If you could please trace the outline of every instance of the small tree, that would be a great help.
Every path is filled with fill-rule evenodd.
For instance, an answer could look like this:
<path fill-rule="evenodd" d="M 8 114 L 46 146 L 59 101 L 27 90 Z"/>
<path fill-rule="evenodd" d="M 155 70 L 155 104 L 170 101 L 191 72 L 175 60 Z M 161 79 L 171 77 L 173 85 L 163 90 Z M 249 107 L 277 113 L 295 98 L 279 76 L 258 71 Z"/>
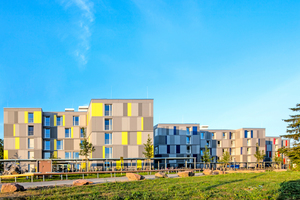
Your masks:
<path fill-rule="evenodd" d="M 260 165 L 262 169 L 262 164 L 260 164 L 261 160 L 262 162 L 263 160 L 264 159 L 266 155 L 265 156 L 264 150 L 260 151 L 259 152 L 259 147 L 257 143 L 256 146 L 256 151 L 254 155 L 254 157 L 255 157 L 257 161 L 257 165 L 259 166 Z"/>
<path fill-rule="evenodd" d="M 150 138 L 150 134 L 148 134 L 148 137 L 147 142 L 148 143 L 144 144 L 144 150 L 143 154 L 147 160 L 148 162 L 149 160 L 150 168 L 151 170 L 151 161 L 150 159 L 154 157 L 153 146 L 152 139 Z"/>
<path fill-rule="evenodd" d="M 281 153 L 285 154 L 290 159 L 292 163 L 296 164 L 296 170 L 300 170 L 300 124 L 300 114 L 295 114 L 297 115 L 290 115 L 290 119 L 287 119 L 283 120 L 283 121 L 288 123 L 286 132 L 288 133 L 285 135 L 281 135 L 282 137 L 292 139 L 294 140 L 294 143 L 292 148 L 284 147 L 280 148 L 279 151 Z M 300 110 L 300 104 L 296 104 L 296 108 L 288 108 L 291 110 L 295 112 L 299 112 Z"/>
<path fill-rule="evenodd" d="M 86 167 L 86 172 L 88 168 L 87 160 L 88 162 L 88 158 L 91 153 L 95 151 L 95 149 L 93 145 L 89 142 L 87 137 L 86 136 L 85 130 L 86 129 L 82 128 L 81 127 L 83 135 L 83 139 L 81 143 L 79 144 L 80 146 L 80 150 L 81 148 L 79 155 L 83 156 L 85 157 Z"/>
<path fill-rule="evenodd" d="M 204 162 L 204 168 L 206 168 L 206 164 L 208 164 L 212 161 L 210 153 L 210 151 L 206 145 L 205 146 L 205 150 L 202 157 L 202 161 Z"/>
<path fill-rule="evenodd" d="M 276 164 L 278 168 L 281 168 L 281 164 L 283 161 L 282 157 L 279 157 L 281 156 L 277 153 L 279 152 L 275 152 L 275 157 L 272 157 L 275 159 L 272 159 Z"/>
<path fill-rule="evenodd" d="M 222 159 L 219 159 L 219 163 L 220 162 L 224 163 L 222 165 L 223 169 L 226 169 L 228 164 L 229 164 L 230 160 L 231 160 L 231 156 L 229 152 L 227 151 L 226 150 L 223 154 Z"/>

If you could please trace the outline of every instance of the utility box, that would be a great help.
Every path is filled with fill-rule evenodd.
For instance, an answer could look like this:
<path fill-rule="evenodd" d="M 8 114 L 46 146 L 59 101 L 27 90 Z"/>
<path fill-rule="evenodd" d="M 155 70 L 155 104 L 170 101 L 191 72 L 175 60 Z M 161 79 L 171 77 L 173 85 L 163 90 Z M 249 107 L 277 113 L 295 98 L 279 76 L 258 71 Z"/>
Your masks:
<path fill-rule="evenodd" d="M 38 161 L 38 172 L 44 173 L 51 172 L 52 172 L 52 161 L 50 160 L 45 160 L 41 161 Z"/>

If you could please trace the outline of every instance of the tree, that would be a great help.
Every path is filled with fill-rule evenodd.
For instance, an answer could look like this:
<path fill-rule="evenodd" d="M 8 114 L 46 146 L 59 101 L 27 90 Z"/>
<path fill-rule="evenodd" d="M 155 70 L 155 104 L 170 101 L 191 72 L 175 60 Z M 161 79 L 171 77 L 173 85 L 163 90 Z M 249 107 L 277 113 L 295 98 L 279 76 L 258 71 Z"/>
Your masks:
<path fill-rule="evenodd" d="M 294 140 L 293 146 L 292 148 L 288 147 L 283 147 L 279 149 L 279 152 L 284 154 L 285 155 L 290 159 L 292 163 L 296 164 L 296 170 L 300 170 L 300 142 L 299 144 L 300 138 L 300 114 L 296 114 L 294 115 L 290 115 L 290 119 L 284 119 L 283 121 L 288 123 L 286 132 L 288 133 L 285 135 L 281 135 L 281 137 L 292 139 Z M 288 108 L 294 112 L 299 112 L 300 110 L 300 104 L 296 104 L 296 108 Z"/>
<path fill-rule="evenodd" d="M 150 159 L 154 157 L 153 146 L 152 139 L 150 138 L 150 134 L 148 134 L 148 138 L 146 144 L 144 144 L 144 150 L 143 154 L 147 160 L 148 162 L 149 160 L 150 168 L 151 170 L 151 163 Z"/>
<path fill-rule="evenodd" d="M 202 157 L 202 160 L 204 163 L 206 169 L 206 162 L 208 164 L 212 161 L 210 153 L 210 151 L 205 144 L 205 150 Z"/>
<path fill-rule="evenodd" d="M 231 156 L 229 152 L 227 151 L 226 150 L 223 154 L 222 159 L 219 159 L 219 163 L 220 162 L 224 163 L 221 165 L 225 168 L 222 169 L 226 169 L 226 167 L 229 163 L 231 159 Z"/>
<path fill-rule="evenodd" d="M 282 166 L 280 165 L 283 161 L 282 157 L 280 157 L 280 156 L 277 151 L 275 154 L 275 157 L 272 157 L 275 159 L 271 159 L 277 164 L 277 167 Z"/>
<path fill-rule="evenodd" d="M 81 143 L 79 144 L 80 146 L 80 150 L 81 148 L 79 155 L 84 156 L 85 158 L 86 164 L 85 162 L 86 172 L 88 168 L 87 160 L 88 162 L 88 158 L 91 153 L 95 151 L 95 149 L 93 145 L 89 142 L 87 137 L 86 136 L 85 130 L 86 129 L 82 128 L 81 127 L 83 135 L 83 139 Z"/>
<path fill-rule="evenodd" d="M 258 167 L 260 165 L 262 169 L 262 164 L 260 164 L 261 160 L 262 162 L 263 160 L 264 159 L 266 155 L 265 156 L 264 150 L 260 151 L 259 148 L 258 144 L 256 142 L 256 151 L 254 155 L 254 156 L 256 159 Z"/>

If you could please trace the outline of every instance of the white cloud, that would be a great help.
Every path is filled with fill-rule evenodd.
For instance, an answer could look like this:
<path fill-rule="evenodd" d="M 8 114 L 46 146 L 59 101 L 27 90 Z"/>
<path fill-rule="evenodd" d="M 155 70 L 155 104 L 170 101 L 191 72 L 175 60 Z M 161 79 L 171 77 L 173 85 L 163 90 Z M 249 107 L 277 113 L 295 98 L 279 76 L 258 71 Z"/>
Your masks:
<path fill-rule="evenodd" d="M 84 67 L 88 62 L 87 54 L 89 49 L 90 49 L 90 41 L 91 33 L 90 28 L 95 19 L 93 7 L 94 7 L 94 3 L 88 0 L 63 0 L 62 3 L 67 9 L 70 9 L 75 6 L 78 10 L 79 9 L 81 14 L 77 23 L 78 25 L 78 36 L 77 36 L 79 41 L 76 49 L 74 52 L 74 54 L 78 60 L 81 67 Z"/>

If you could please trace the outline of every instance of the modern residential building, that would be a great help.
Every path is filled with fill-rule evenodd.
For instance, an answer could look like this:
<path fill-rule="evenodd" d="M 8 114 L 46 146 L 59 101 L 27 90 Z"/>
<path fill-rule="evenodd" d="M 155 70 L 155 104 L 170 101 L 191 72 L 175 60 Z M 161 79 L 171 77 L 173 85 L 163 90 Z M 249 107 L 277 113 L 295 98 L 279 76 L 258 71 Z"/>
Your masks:
<path fill-rule="evenodd" d="M 278 156 L 283 158 L 283 162 L 284 164 L 288 164 L 290 160 L 284 155 L 281 154 L 277 151 L 282 147 L 290 147 L 290 140 L 286 139 L 282 139 L 281 137 L 266 137 L 266 147 L 265 145 L 266 159 L 264 160 L 268 161 L 272 161 L 275 156 Z"/>
<path fill-rule="evenodd" d="M 80 107 L 78 113 L 71 109 L 66 109 L 65 112 L 45 112 L 40 108 L 4 108 L 4 159 L 46 159 L 51 158 L 72 159 L 83 158 L 79 155 L 80 147 L 80 143 L 83 137 L 82 127 L 85 129 L 86 135 L 93 144 L 96 150 L 91 154 L 90 158 L 111 158 L 120 159 L 120 157 L 127 158 L 142 158 L 143 144 L 147 142 L 148 135 L 153 139 L 153 99 L 92 99 L 88 107 Z M 31 171 L 37 167 L 36 163 L 28 163 L 28 170 Z M 93 166 L 103 165 L 103 162 L 92 162 Z M 106 166 L 112 167 L 109 161 Z"/>
<path fill-rule="evenodd" d="M 212 136 L 210 132 L 206 131 L 200 131 L 200 124 L 157 124 L 154 128 L 154 156 L 157 158 L 163 158 L 161 159 L 170 157 L 174 158 L 176 157 L 180 158 L 185 157 L 191 157 L 196 158 L 196 162 L 201 162 L 201 158 L 205 149 L 205 145 L 210 150 L 211 156 L 215 162 L 216 160 L 216 140 L 212 140 Z M 185 160 L 181 160 L 167 160 L 167 167 L 181 167 L 185 166 Z M 189 166 L 194 164 L 195 160 L 191 158 L 188 163 Z M 200 164 L 197 165 L 200 167 Z"/>

